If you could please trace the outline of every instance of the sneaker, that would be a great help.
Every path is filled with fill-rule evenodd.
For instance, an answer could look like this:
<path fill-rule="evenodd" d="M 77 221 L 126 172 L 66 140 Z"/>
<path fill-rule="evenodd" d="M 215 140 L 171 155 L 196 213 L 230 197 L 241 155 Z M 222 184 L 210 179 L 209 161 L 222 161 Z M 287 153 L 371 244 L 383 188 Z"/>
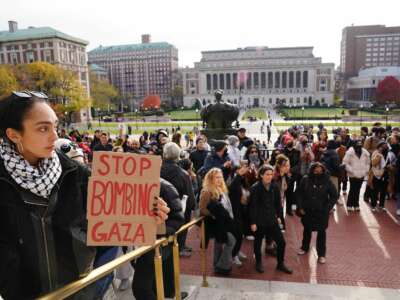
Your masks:
<path fill-rule="evenodd" d="M 397 209 L 396 214 L 398 216 L 400 216 L 400 209 Z"/>
<path fill-rule="evenodd" d="M 348 206 L 347 209 L 347 211 L 353 211 L 355 209 L 352 207 Z"/>
<path fill-rule="evenodd" d="M 253 235 L 250 235 L 246 236 L 246 239 L 250 241 L 254 241 L 254 239 L 255 239 Z"/>
<path fill-rule="evenodd" d="M 372 207 L 371 210 L 372 212 L 376 212 L 378 210 L 374 207 Z"/>
<path fill-rule="evenodd" d="M 360 207 L 354 207 L 355 212 L 356 211 L 360 211 Z"/>
<path fill-rule="evenodd" d="M 297 254 L 300 255 L 304 255 L 308 252 L 302 249 L 301 249 L 299 250 L 298 250 Z"/>
<path fill-rule="evenodd" d="M 246 260 L 247 258 L 247 257 L 243 252 L 239 251 L 238 256 L 240 260 Z"/>
<path fill-rule="evenodd" d="M 240 260 L 238 256 L 235 256 L 233 259 L 232 263 L 235 265 L 240 266 L 242 266 L 242 262 Z"/>
<path fill-rule="evenodd" d="M 293 272 L 293 270 L 288 267 L 283 263 L 281 264 L 279 264 L 276 269 L 279 271 L 283 272 L 287 274 L 292 274 Z"/>
<path fill-rule="evenodd" d="M 387 212 L 387 209 L 384 207 L 380 207 L 381 211 L 383 212 Z"/>
<path fill-rule="evenodd" d="M 326 262 L 326 258 L 324 257 L 319 257 L 318 259 L 318 263 L 323 264 L 327 263 Z"/>
<path fill-rule="evenodd" d="M 128 279 L 122 279 L 120 284 L 118 288 L 118 289 L 122 291 L 126 290 L 131 287 L 130 280 Z"/>
<path fill-rule="evenodd" d="M 188 246 L 184 246 L 183 249 L 183 250 L 188 252 L 192 252 L 192 248 Z"/>

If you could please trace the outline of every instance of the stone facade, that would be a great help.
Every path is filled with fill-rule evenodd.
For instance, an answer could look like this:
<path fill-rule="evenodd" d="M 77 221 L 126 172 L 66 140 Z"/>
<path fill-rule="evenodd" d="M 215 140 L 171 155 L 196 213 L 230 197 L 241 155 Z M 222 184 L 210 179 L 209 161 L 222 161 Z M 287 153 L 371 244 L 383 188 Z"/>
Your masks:
<path fill-rule="evenodd" d="M 295 106 L 304 106 L 313 105 L 317 102 L 322 105 L 333 104 L 334 80 L 334 63 L 322 63 L 321 58 L 314 57 L 312 47 L 275 48 L 261 47 L 248 47 L 234 50 L 208 51 L 202 52 L 202 58 L 200 62 L 195 63 L 195 67 L 182 69 L 183 79 L 184 105 L 191 106 L 195 103 L 195 99 L 199 99 L 203 104 L 214 101 L 213 96 L 216 89 L 224 90 L 224 99 L 242 107 L 269 107 L 281 104 Z"/>

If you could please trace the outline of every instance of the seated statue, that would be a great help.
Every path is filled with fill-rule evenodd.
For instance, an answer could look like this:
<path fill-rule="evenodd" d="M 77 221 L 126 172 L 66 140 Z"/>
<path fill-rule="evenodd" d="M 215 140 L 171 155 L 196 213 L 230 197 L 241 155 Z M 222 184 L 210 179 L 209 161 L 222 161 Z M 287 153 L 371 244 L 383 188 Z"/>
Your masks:
<path fill-rule="evenodd" d="M 237 106 L 233 104 L 222 101 L 222 97 L 223 91 L 218 89 L 215 93 L 216 104 L 210 104 L 202 108 L 200 115 L 203 121 L 204 127 L 208 129 L 232 129 L 232 123 L 236 121 L 239 114 L 239 110 Z"/>

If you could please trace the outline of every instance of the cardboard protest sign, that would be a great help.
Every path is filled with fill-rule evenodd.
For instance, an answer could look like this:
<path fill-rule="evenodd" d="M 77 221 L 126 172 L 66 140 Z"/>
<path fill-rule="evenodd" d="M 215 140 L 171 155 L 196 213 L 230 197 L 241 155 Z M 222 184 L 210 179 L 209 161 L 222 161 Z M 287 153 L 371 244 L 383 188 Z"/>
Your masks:
<path fill-rule="evenodd" d="M 93 156 L 92 175 L 89 180 L 88 191 L 87 211 L 88 227 L 87 244 L 91 246 L 110 246 L 149 245 L 153 244 L 156 238 L 157 227 L 153 212 L 153 204 L 160 191 L 160 174 L 161 160 L 160 156 L 141 155 L 126 153 L 95 151 Z"/>

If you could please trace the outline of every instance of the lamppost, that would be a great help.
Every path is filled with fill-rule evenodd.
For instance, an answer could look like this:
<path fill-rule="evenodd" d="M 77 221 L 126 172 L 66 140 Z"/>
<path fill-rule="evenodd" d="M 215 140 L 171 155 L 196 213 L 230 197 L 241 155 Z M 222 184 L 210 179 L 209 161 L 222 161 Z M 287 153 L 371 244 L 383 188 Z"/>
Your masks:
<path fill-rule="evenodd" d="M 136 127 L 136 131 L 138 131 L 138 109 L 135 109 L 135 115 Z"/>
<path fill-rule="evenodd" d="M 199 127 L 199 122 L 198 124 L 199 120 L 199 110 L 200 109 L 196 108 L 197 123 L 197 127 Z"/>
<path fill-rule="evenodd" d="M 68 113 L 66 110 L 64 114 L 65 114 L 64 123 L 65 121 L 65 125 L 68 129 L 68 120 L 67 122 Z"/>
<path fill-rule="evenodd" d="M 328 109 L 328 121 L 329 119 L 329 114 L 330 104 L 327 105 Z"/>
<path fill-rule="evenodd" d="M 386 111 L 386 129 L 388 125 L 388 116 L 389 108 L 387 105 L 385 109 Z"/>
<path fill-rule="evenodd" d="M 101 108 L 97 108 L 97 118 L 98 116 L 99 128 L 101 125 L 100 110 L 100 109 Z"/>
<path fill-rule="evenodd" d="M 304 106 L 302 106 L 302 123 L 304 123 Z"/>
<path fill-rule="evenodd" d="M 362 118 L 362 114 L 363 104 L 361 104 L 360 107 L 360 127 L 362 127 L 362 120 L 363 122 Z"/>

